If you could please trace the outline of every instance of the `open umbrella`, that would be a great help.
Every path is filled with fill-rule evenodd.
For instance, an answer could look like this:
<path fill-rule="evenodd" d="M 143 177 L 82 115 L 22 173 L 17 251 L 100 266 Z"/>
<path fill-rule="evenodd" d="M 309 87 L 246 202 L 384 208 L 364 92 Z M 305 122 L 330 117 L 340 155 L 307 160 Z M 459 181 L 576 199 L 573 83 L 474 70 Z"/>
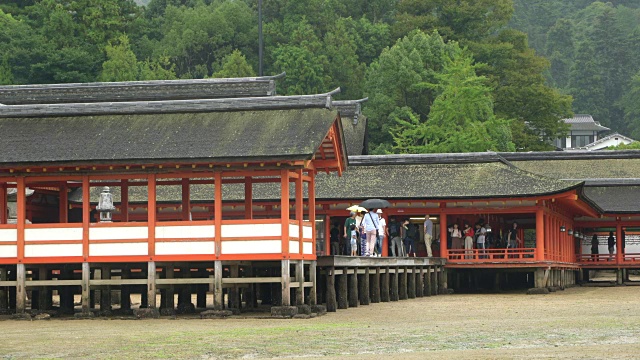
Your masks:
<path fill-rule="evenodd" d="M 368 209 L 379 208 L 387 208 L 391 206 L 391 205 L 388 201 L 381 199 L 368 199 L 359 204 L 361 205 L 360 206 Z"/>
<path fill-rule="evenodd" d="M 354 212 L 358 212 L 358 213 L 363 211 L 367 211 L 367 209 L 362 207 L 358 205 L 354 205 L 350 207 L 346 209 L 346 210 Z"/>

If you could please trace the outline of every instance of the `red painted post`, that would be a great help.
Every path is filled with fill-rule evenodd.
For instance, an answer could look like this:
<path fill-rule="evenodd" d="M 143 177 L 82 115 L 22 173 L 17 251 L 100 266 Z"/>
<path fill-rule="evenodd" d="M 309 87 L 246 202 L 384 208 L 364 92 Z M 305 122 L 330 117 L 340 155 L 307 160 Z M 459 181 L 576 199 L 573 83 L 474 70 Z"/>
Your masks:
<path fill-rule="evenodd" d="M 440 257 L 447 258 L 448 260 L 448 255 L 447 240 L 448 236 L 447 227 L 447 216 L 445 213 L 441 213 L 440 216 Z"/>
<path fill-rule="evenodd" d="M 281 211 L 280 210 L 281 222 L 282 254 L 283 258 L 289 258 L 289 221 L 290 213 L 289 208 L 290 204 L 289 187 L 290 186 L 289 181 L 289 170 L 281 170 L 281 199 L 280 203 Z"/>
<path fill-rule="evenodd" d="M 545 242 L 544 234 L 545 230 L 544 215 L 544 210 L 540 207 L 536 212 L 536 255 L 535 257 L 537 261 L 544 261 L 544 240 Z"/>

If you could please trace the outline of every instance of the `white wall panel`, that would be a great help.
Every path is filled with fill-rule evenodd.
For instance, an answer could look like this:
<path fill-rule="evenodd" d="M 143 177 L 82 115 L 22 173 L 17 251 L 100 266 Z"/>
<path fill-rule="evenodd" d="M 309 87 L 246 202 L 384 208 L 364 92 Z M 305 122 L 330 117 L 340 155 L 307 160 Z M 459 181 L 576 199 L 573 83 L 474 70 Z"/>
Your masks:
<path fill-rule="evenodd" d="M 0 246 L 0 258 L 16 258 L 17 256 L 17 246 L 15 245 L 6 245 L 4 246 Z"/>
<path fill-rule="evenodd" d="M 82 240 L 83 234 L 83 228 L 32 228 L 30 229 L 25 229 L 25 241 L 36 241 L 59 240 Z"/>
<path fill-rule="evenodd" d="M 148 227 L 98 227 L 94 228 L 89 228 L 89 240 L 108 240 L 131 239 L 148 239 Z"/>
<path fill-rule="evenodd" d="M 17 241 L 17 229 L 0 229 L 0 242 L 5 241 Z"/>
<path fill-rule="evenodd" d="M 156 239 L 174 239 L 197 238 L 211 238 L 215 237 L 215 225 L 197 225 L 193 226 L 156 226 Z"/>
<path fill-rule="evenodd" d="M 310 242 L 307 242 L 303 243 L 303 254 L 313 254 L 313 244 Z"/>
<path fill-rule="evenodd" d="M 89 244 L 89 256 L 125 256 L 144 255 L 148 255 L 148 243 L 104 243 L 100 244 Z"/>
<path fill-rule="evenodd" d="M 222 254 L 248 254 L 265 253 L 270 254 L 277 253 L 281 253 L 282 249 L 280 240 L 259 240 L 255 241 L 222 241 Z"/>
<path fill-rule="evenodd" d="M 221 236 L 224 238 L 239 238 L 250 237 L 273 236 L 281 236 L 281 224 L 234 224 L 230 225 L 222 225 Z"/>
<path fill-rule="evenodd" d="M 303 238 L 306 239 L 312 239 L 313 231 L 311 226 L 304 226 L 303 229 Z"/>
<path fill-rule="evenodd" d="M 295 254 L 299 253 L 300 250 L 299 243 L 298 241 L 289 241 L 289 252 L 291 253 L 295 253 Z"/>
<path fill-rule="evenodd" d="M 299 229 L 298 225 L 295 225 L 289 224 L 289 236 L 292 237 L 298 238 L 299 236 Z"/>
<path fill-rule="evenodd" d="M 156 248 L 156 255 L 185 255 L 208 254 L 214 254 L 215 250 L 215 245 L 214 241 L 205 241 L 203 242 L 158 242 L 155 244 Z"/>
<path fill-rule="evenodd" d="M 54 257 L 77 256 L 83 256 L 83 249 L 82 244 L 54 244 L 32 245 L 27 244 L 25 247 L 25 257 Z"/>

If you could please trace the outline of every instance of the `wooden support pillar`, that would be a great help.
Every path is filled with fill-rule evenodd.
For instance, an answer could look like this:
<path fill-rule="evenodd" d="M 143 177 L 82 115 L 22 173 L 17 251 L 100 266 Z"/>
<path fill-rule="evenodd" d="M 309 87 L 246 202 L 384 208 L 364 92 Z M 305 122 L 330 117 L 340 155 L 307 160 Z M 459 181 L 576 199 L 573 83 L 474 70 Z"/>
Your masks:
<path fill-rule="evenodd" d="M 5 183 L 0 183 L 0 224 L 7 224 L 8 216 L 7 192 L 7 184 Z"/>
<path fill-rule="evenodd" d="M 381 285 L 381 294 L 380 298 L 381 302 L 389 302 L 390 300 L 390 268 L 386 266 L 384 273 L 382 274 Z"/>
<path fill-rule="evenodd" d="M 90 279 L 91 275 L 90 266 L 88 262 L 82 262 L 82 274 L 81 297 L 81 308 L 82 314 L 88 314 L 91 312 L 90 303 Z"/>
<path fill-rule="evenodd" d="M 448 260 L 448 242 L 447 244 L 448 235 L 447 226 L 448 228 L 447 221 L 447 216 L 445 213 L 441 213 L 440 218 L 440 257 L 447 258 Z"/>
<path fill-rule="evenodd" d="M 156 268 L 155 261 L 148 261 L 147 284 L 147 307 L 154 310 L 157 306 L 156 301 Z"/>
<path fill-rule="evenodd" d="M 416 293 L 416 297 L 423 297 L 424 295 L 424 268 L 425 267 L 421 266 L 417 269 L 417 276 Z"/>
<path fill-rule="evenodd" d="M 221 254 L 221 244 L 222 236 L 221 238 L 222 218 L 222 179 L 221 172 L 217 171 L 214 174 L 214 215 L 215 237 L 215 247 L 214 252 L 217 259 Z M 220 270 L 219 275 L 222 280 L 222 268 L 220 265 Z M 220 284 L 220 294 L 222 294 L 222 287 Z M 222 301 L 220 301 L 220 305 L 222 305 Z M 218 309 L 222 311 L 222 308 Z"/>
<path fill-rule="evenodd" d="M 296 281 L 300 284 L 296 289 L 296 305 L 302 305 L 305 303 L 304 284 L 305 280 L 304 269 L 304 260 L 300 260 L 295 263 L 296 269 Z"/>
<path fill-rule="evenodd" d="M 99 289 L 101 290 L 100 305 L 100 311 L 102 315 L 109 315 L 111 311 L 111 286 L 103 286 Z M 103 265 L 101 268 L 101 279 L 106 280 L 111 280 L 111 268 L 107 265 Z"/>
<path fill-rule="evenodd" d="M 337 298 L 338 309 L 347 309 L 348 307 L 348 268 L 342 268 L 342 273 L 339 277 L 338 281 Z"/>
<path fill-rule="evenodd" d="M 17 283 L 16 288 L 16 304 L 15 308 L 17 314 L 21 314 L 25 313 L 26 307 L 26 290 L 25 285 L 26 277 L 26 273 L 25 264 L 19 263 L 16 270 L 16 279 Z"/>
<path fill-rule="evenodd" d="M 399 293 L 399 299 L 402 300 L 406 300 L 408 297 L 408 270 L 407 266 L 402 268 L 397 268 L 397 270 L 401 272 L 400 276 Z"/>
<path fill-rule="evenodd" d="M 297 176 L 295 184 L 295 217 L 298 224 L 298 230 L 296 236 L 299 242 L 299 254 L 303 254 L 303 215 L 304 211 L 303 181 L 303 173 L 302 169 L 296 170 Z"/>
<path fill-rule="evenodd" d="M 563 289 L 565 288 L 567 284 L 566 279 L 565 269 L 561 269 L 560 272 L 560 288 Z"/>
<path fill-rule="evenodd" d="M 241 308 L 240 292 L 238 284 L 234 284 L 233 287 L 229 288 L 228 294 L 229 300 L 229 308 L 234 309 L 240 310 Z M 239 278 L 239 265 L 235 264 L 229 266 L 230 273 L 229 274 L 231 278 Z"/>
<path fill-rule="evenodd" d="M 192 220 L 191 210 L 190 191 L 190 183 L 189 178 L 181 178 L 181 190 L 182 188 L 181 195 L 182 193 L 181 202 L 181 206 L 182 211 L 181 213 L 183 221 L 188 221 Z"/>
<path fill-rule="evenodd" d="M 17 177 L 17 192 L 16 194 L 17 198 L 16 202 L 17 218 L 17 257 L 19 264 L 24 260 L 25 242 L 25 233 L 26 211 L 26 193 L 25 177 Z"/>
<path fill-rule="evenodd" d="M 349 275 L 348 286 L 349 287 L 348 292 L 348 303 L 349 307 L 357 307 L 359 303 L 358 280 L 358 268 L 356 267 L 352 269 L 354 274 Z"/>
<path fill-rule="evenodd" d="M 318 295 L 317 288 L 317 263 L 315 260 L 311 260 L 309 266 L 309 274 L 310 282 L 312 283 L 312 287 L 310 288 L 309 295 L 309 299 L 308 301 L 309 305 L 316 305 L 318 304 L 317 293 Z"/>
<path fill-rule="evenodd" d="M 68 223 L 68 190 L 66 182 L 61 184 L 59 192 L 59 223 Z"/>
<path fill-rule="evenodd" d="M 624 259 L 623 257 L 622 240 L 622 226 L 619 219 L 618 221 L 617 219 L 616 232 L 616 239 L 615 237 L 616 243 L 615 254 L 616 264 L 622 264 Z"/>
<path fill-rule="evenodd" d="M 131 285 L 121 285 L 121 310 L 127 312 L 131 310 Z M 121 268 L 121 279 L 131 279 L 131 270 L 127 267 Z"/>
<path fill-rule="evenodd" d="M 407 274 L 408 278 L 408 280 L 407 287 L 408 285 L 407 295 L 409 299 L 413 299 L 416 298 L 416 269 L 417 268 L 414 267 L 410 268 L 405 268 L 405 271 L 409 271 L 411 272 Z"/>
<path fill-rule="evenodd" d="M 289 186 L 289 170 L 282 170 L 281 173 L 281 203 L 280 201 L 281 212 L 280 216 L 281 220 L 281 227 L 282 249 L 281 251 L 283 256 L 289 257 L 289 248 L 290 236 L 289 232 L 290 224 L 290 213 L 289 209 L 290 205 Z M 282 304 L 284 306 L 289 306 L 289 304 L 286 305 Z M 287 295 L 287 299 L 291 296 Z M 288 269 L 287 272 L 288 275 Z"/>
<path fill-rule="evenodd" d="M 434 266 L 432 269 L 433 271 L 431 274 L 431 295 L 438 295 L 438 266 Z"/>
<path fill-rule="evenodd" d="M 447 270 L 442 266 L 439 267 L 438 276 L 438 293 L 440 294 L 444 294 L 447 287 L 447 278 L 446 274 Z"/>
<path fill-rule="evenodd" d="M 155 279 L 156 273 L 154 257 L 155 257 L 155 235 L 157 212 L 156 189 L 156 174 L 149 174 L 148 177 L 148 215 L 148 255 L 150 259 L 149 266 L 153 263 L 153 282 L 154 280 L 153 288 L 154 292 L 153 301 L 154 306 L 151 308 L 156 308 L 155 293 Z M 151 302 L 151 299 L 147 300 Z"/>
<path fill-rule="evenodd" d="M 545 229 L 544 218 L 544 211 L 541 207 L 536 210 L 536 254 L 535 256 L 537 261 L 544 261 L 544 233 Z"/>
<path fill-rule="evenodd" d="M 4 310 L 8 309 L 8 293 L 5 289 L 7 288 L 5 287 L 0 287 L 0 310 Z M 0 267 L 0 281 L 7 281 L 8 278 L 7 269 L 6 267 Z"/>
<path fill-rule="evenodd" d="M 370 292 L 370 271 L 368 266 L 366 266 L 364 275 L 360 275 L 360 281 L 359 279 L 360 289 L 359 293 L 360 301 L 360 305 L 369 305 L 371 301 Z"/>
<path fill-rule="evenodd" d="M 245 196 L 244 201 L 244 205 L 245 219 L 253 219 L 253 213 L 252 190 L 252 178 L 250 177 L 245 177 L 244 182 L 244 192 Z"/>
<path fill-rule="evenodd" d="M 374 280 L 371 280 L 370 284 L 372 297 L 371 298 L 371 302 L 373 303 L 377 303 L 381 302 L 381 288 L 380 284 L 381 280 L 381 268 L 378 266 L 376 266 L 374 274 L 370 277 Z"/>
<path fill-rule="evenodd" d="M 336 294 L 335 267 L 328 267 L 326 275 L 326 307 L 328 312 L 334 312 L 337 310 L 338 306 Z"/>
<path fill-rule="evenodd" d="M 164 296 L 161 296 L 161 308 L 168 309 L 172 311 L 175 310 L 175 285 L 168 285 L 167 287 L 161 290 Z M 173 263 L 169 263 L 164 266 L 164 274 L 166 279 L 174 279 L 175 275 L 175 266 Z"/>
<path fill-rule="evenodd" d="M 59 286 L 60 302 L 60 311 L 63 313 L 74 313 L 74 301 L 73 286 Z M 65 267 L 60 270 L 60 275 L 63 280 L 73 280 L 73 270 Z"/>
<path fill-rule="evenodd" d="M 424 295 L 427 296 L 431 296 L 432 294 L 432 287 L 431 282 L 432 278 L 431 275 L 432 267 L 427 265 L 425 277 L 425 282 Z"/>
<path fill-rule="evenodd" d="M 222 278 L 223 276 L 222 263 L 220 260 L 214 261 L 214 285 L 213 283 L 214 291 L 214 310 L 223 310 L 224 306 L 224 299 L 223 295 Z"/>
<path fill-rule="evenodd" d="M 123 223 L 124 222 L 129 222 L 129 191 L 128 179 L 122 179 L 121 182 L 121 204 L 120 211 Z"/>
<path fill-rule="evenodd" d="M 281 306 L 291 306 L 291 298 L 290 275 L 290 260 L 281 260 L 281 287 L 282 299 Z"/>
<path fill-rule="evenodd" d="M 399 269 L 400 268 L 396 267 L 392 269 L 393 272 L 391 280 L 391 289 L 390 300 L 393 301 L 398 301 L 399 299 Z"/>
<path fill-rule="evenodd" d="M 32 300 L 32 307 L 36 306 L 40 310 L 46 310 L 50 309 L 52 304 L 51 291 L 49 287 L 41 287 L 37 292 L 37 297 L 35 296 L 36 292 L 34 290 L 34 296 Z M 38 266 L 38 272 L 37 276 L 38 280 L 49 280 L 49 272 L 46 266 Z"/>

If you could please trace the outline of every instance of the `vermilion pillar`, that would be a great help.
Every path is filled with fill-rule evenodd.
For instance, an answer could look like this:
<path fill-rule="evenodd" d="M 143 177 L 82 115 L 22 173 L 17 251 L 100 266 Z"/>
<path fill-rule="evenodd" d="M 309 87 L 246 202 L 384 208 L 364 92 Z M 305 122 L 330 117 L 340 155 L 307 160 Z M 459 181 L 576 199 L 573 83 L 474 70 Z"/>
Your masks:
<path fill-rule="evenodd" d="M 616 230 L 616 263 L 620 265 L 623 261 L 622 244 L 622 226 L 619 219 L 617 219 Z"/>
<path fill-rule="evenodd" d="M 244 194 L 245 198 L 244 199 L 245 219 L 253 219 L 253 213 L 252 190 L 252 178 L 250 177 L 245 177 L 244 184 Z"/>
<path fill-rule="evenodd" d="M 303 191 L 303 172 L 301 168 L 300 170 L 296 171 L 297 177 L 295 184 L 295 215 L 298 222 L 298 228 L 299 250 L 299 254 L 303 254 L 303 209 L 304 202 Z"/>
<path fill-rule="evenodd" d="M 313 171 L 309 171 L 310 180 L 308 184 L 308 206 L 309 220 L 311 224 L 312 230 L 312 238 L 313 240 L 312 245 L 312 249 L 314 256 L 316 253 L 316 223 L 315 219 L 316 215 L 315 202 L 315 174 Z"/>
<path fill-rule="evenodd" d="M 17 252 L 18 262 L 21 264 L 24 258 L 25 242 L 26 202 L 26 193 L 25 177 L 18 177 L 17 182 L 17 201 L 16 205 L 17 213 Z"/>
<path fill-rule="evenodd" d="M 222 216 L 222 176 L 221 172 L 217 171 L 214 174 L 214 213 L 215 235 L 215 254 L 217 259 L 221 254 L 221 238 Z"/>
<path fill-rule="evenodd" d="M 7 188 L 6 183 L 2 183 L 1 185 L 0 183 L 0 224 L 6 224 L 7 222 Z"/>
<path fill-rule="evenodd" d="M 189 178 L 182 178 L 181 184 L 182 192 L 181 190 L 182 196 L 182 220 L 187 221 L 192 220 L 191 210 L 190 193 L 190 185 Z"/>
<path fill-rule="evenodd" d="M 447 230 L 448 226 L 447 221 L 447 215 L 443 213 L 440 216 L 440 257 L 447 258 L 448 258 L 448 253 L 447 242 L 448 234 Z"/>
<path fill-rule="evenodd" d="M 66 182 L 65 182 L 60 186 L 59 195 L 59 222 L 62 223 L 67 223 L 68 221 L 68 191 Z"/>
<path fill-rule="evenodd" d="M 289 207 L 290 203 L 289 198 L 290 198 L 289 193 L 289 170 L 281 170 L 281 201 L 280 205 L 281 209 L 281 223 L 282 253 L 285 258 L 288 258 L 289 250 Z"/>
<path fill-rule="evenodd" d="M 544 261 L 544 240 L 545 242 L 544 236 L 545 232 L 544 215 L 544 210 L 540 207 L 536 212 L 536 261 Z"/>
<path fill-rule="evenodd" d="M 156 198 L 156 175 L 151 173 L 148 177 L 148 254 L 151 261 L 155 255 L 155 233 L 157 213 Z"/>

